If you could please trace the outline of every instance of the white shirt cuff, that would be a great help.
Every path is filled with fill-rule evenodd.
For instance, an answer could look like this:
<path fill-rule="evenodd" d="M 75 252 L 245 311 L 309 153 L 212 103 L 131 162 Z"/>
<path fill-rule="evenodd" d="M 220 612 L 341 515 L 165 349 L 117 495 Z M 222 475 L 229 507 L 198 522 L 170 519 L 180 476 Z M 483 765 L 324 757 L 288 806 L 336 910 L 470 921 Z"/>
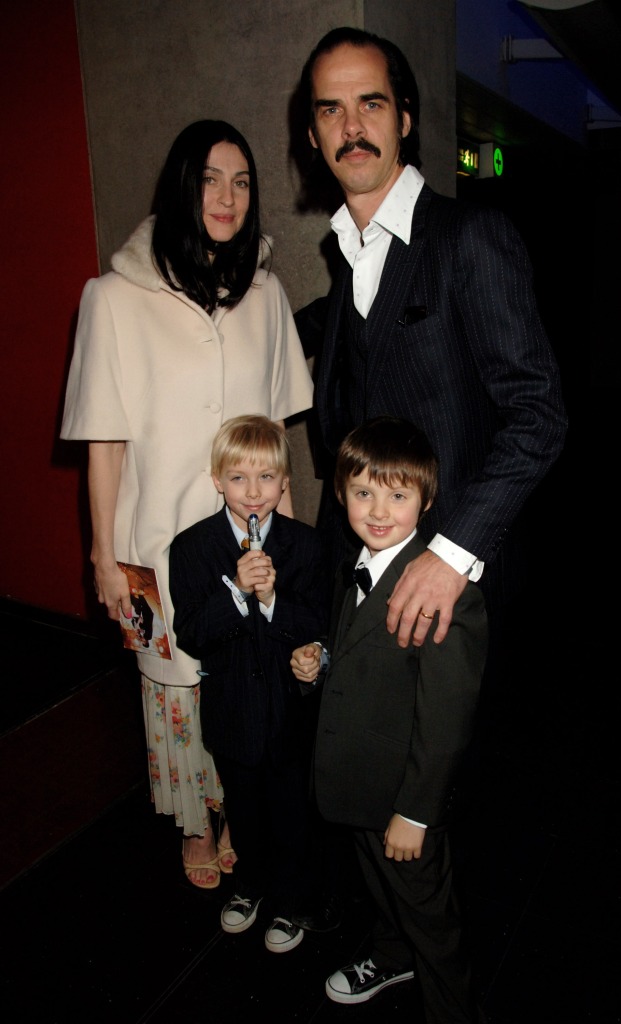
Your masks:
<path fill-rule="evenodd" d="M 406 817 L 400 814 L 399 816 L 404 820 L 409 823 L 421 828 L 425 829 L 428 827 L 427 825 Z"/>
<path fill-rule="evenodd" d="M 271 605 L 267 607 L 259 601 L 259 608 L 262 615 L 266 618 L 268 622 L 272 621 L 273 614 L 275 606 L 276 598 L 275 593 Z"/>
<path fill-rule="evenodd" d="M 478 559 L 472 554 L 449 540 L 440 534 L 436 534 L 428 544 L 428 548 L 449 565 L 462 575 L 468 575 L 471 582 L 477 582 L 483 573 L 484 563 Z"/>

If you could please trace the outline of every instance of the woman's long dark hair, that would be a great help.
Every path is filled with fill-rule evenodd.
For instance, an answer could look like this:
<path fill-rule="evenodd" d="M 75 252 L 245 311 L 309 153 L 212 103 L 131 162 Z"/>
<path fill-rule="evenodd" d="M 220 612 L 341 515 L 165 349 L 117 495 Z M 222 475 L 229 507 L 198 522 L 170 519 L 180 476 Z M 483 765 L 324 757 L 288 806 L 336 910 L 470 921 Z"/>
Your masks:
<path fill-rule="evenodd" d="M 170 150 L 158 180 L 152 209 L 155 219 L 152 243 L 153 256 L 162 275 L 171 287 L 180 291 L 211 313 L 217 304 L 232 307 L 239 303 L 251 285 L 258 262 L 261 237 L 258 188 L 256 168 L 250 148 L 241 133 L 225 121 L 203 120 L 189 125 L 177 137 Z M 207 232 L 203 219 L 203 179 L 205 162 L 212 148 L 220 142 L 230 143 L 238 147 L 247 161 L 250 174 L 248 212 L 240 231 L 228 242 L 215 242 Z M 227 295 L 219 298 L 218 289 L 226 289 Z"/>

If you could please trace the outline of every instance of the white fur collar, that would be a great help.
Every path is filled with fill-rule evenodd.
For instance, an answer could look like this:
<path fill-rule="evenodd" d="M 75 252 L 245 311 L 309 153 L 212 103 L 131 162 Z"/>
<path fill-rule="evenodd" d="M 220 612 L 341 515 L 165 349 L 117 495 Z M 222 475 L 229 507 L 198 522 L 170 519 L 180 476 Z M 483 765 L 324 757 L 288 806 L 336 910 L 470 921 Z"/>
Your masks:
<path fill-rule="evenodd" d="M 151 291 L 158 291 L 162 286 L 166 286 L 154 262 L 151 250 L 151 244 L 153 228 L 155 218 L 152 214 L 144 220 L 137 228 L 122 247 L 112 256 L 111 263 L 113 270 L 125 277 L 130 282 Z M 264 235 L 261 239 L 259 254 L 258 266 L 261 266 L 270 255 L 272 247 L 272 238 Z"/>
<path fill-rule="evenodd" d="M 122 247 L 112 256 L 111 263 L 113 269 L 132 283 L 152 291 L 158 291 L 164 282 L 153 260 L 151 250 L 151 243 L 155 216 L 149 216 L 137 228 Z"/>

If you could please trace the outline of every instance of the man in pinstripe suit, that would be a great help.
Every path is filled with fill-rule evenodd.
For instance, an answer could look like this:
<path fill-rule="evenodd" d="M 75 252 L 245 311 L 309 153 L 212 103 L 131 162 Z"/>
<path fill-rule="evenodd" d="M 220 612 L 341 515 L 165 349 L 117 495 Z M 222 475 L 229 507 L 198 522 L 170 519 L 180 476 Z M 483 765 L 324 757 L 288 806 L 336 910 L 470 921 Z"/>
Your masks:
<path fill-rule="evenodd" d="M 429 548 L 407 566 L 389 601 L 387 627 L 402 646 L 422 644 L 431 627 L 435 644 L 445 639 L 455 603 L 469 580 L 481 580 L 491 613 L 506 581 L 507 535 L 526 500 L 563 450 L 566 426 L 558 369 L 535 304 L 529 259 L 516 229 L 500 211 L 472 207 L 433 193 L 418 170 L 418 96 L 415 78 L 402 52 L 389 41 L 357 29 L 340 27 L 326 34 L 309 57 L 302 74 L 301 93 L 310 113 L 309 139 L 341 186 L 346 202 L 330 220 L 343 256 L 328 302 L 316 389 L 318 419 L 327 449 L 333 453 L 348 430 L 380 414 L 409 418 L 426 432 L 440 462 L 439 497 L 422 529 Z"/>

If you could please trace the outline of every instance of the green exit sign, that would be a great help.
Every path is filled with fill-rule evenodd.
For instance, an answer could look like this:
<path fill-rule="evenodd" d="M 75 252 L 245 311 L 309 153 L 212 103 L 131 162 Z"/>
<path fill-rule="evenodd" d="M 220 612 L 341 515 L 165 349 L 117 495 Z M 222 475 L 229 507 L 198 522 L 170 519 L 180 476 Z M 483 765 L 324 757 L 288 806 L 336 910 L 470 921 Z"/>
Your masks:
<path fill-rule="evenodd" d="M 462 141 L 458 141 L 457 154 L 457 173 L 472 177 L 485 178 L 502 176 L 505 162 L 501 147 L 493 142 L 479 144 Z"/>
<path fill-rule="evenodd" d="M 492 168 L 490 176 L 498 177 L 502 176 L 504 168 L 504 158 L 503 153 L 500 147 L 493 143 L 489 143 L 490 150 L 491 156 L 491 166 Z"/>

